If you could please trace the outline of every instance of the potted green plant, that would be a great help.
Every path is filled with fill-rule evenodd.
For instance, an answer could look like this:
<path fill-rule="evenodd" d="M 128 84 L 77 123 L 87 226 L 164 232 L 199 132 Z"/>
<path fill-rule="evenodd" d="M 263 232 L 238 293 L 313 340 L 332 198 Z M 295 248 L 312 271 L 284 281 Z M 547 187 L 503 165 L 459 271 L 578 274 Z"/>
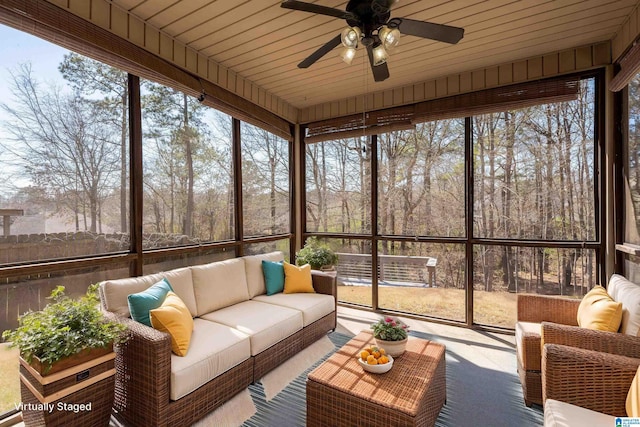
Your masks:
<path fill-rule="evenodd" d="M 318 242 L 317 238 L 312 237 L 307 239 L 303 248 L 296 253 L 296 263 L 298 266 L 306 264 L 310 265 L 312 269 L 319 270 L 330 270 L 338 263 L 338 255 L 327 246 Z"/>
<path fill-rule="evenodd" d="M 91 285 L 84 296 L 76 300 L 65 295 L 63 286 L 56 287 L 49 297 L 52 301 L 42 311 L 30 311 L 20 317 L 18 327 L 12 331 L 3 331 L 2 338 L 10 342 L 10 347 L 18 347 L 20 352 L 22 412 L 25 425 L 74 425 L 80 420 L 86 425 L 107 425 L 110 417 L 114 390 L 114 358 L 113 345 L 126 341 L 124 324 L 114 321 L 108 321 L 100 310 L 96 285 Z"/>
<path fill-rule="evenodd" d="M 386 316 L 377 322 L 371 325 L 374 337 L 378 346 L 384 348 L 387 353 L 394 357 L 399 356 L 404 353 L 408 339 L 408 335 L 409 329 L 408 325 L 403 322 L 399 319 L 388 316 Z"/>

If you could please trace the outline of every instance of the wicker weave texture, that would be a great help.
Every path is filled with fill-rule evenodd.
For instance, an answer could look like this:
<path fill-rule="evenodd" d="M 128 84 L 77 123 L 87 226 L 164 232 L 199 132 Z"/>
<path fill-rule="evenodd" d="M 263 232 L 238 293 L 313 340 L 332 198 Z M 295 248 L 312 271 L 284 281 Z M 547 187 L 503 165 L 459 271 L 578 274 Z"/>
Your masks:
<path fill-rule="evenodd" d="M 402 426 L 433 426 L 446 399 L 446 370 L 444 346 L 428 341 L 411 337 L 407 345 L 407 352 L 395 359 L 393 368 L 387 373 L 379 375 L 367 373 L 359 366 L 356 357 L 364 347 L 374 342 L 372 335 L 368 332 L 362 332 L 309 374 L 307 384 L 307 426 L 344 426 L 367 425 Z"/>
<path fill-rule="evenodd" d="M 541 371 L 541 333 L 534 334 L 528 333 L 522 336 L 522 340 L 517 347 L 518 359 L 522 361 L 523 366 L 529 371 Z"/>
<path fill-rule="evenodd" d="M 563 297 L 532 295 L 518 295 L 517 304 L 517 320 L 520 321 L 540 323 L 546 321 L 562 324 L 577 326 L 577 312 L 580 300 Z"/>
<path fill-rule="evenodd" d="M 188 395 L 176 401 L 170 401 L 167 406 L 167 410 L 168 416 L 166 420 L 166 426 L 189 425 L 203 418 L 209 413 L 217 408 L 241 391 L 245 389 L 252 382 L 253 366 L 252 358 L 247 360 L 238 365 L 215 378 Z"/>
<path fill-rule="evenodd" d="M 523 391 L 523 396 L 526 406 L 530 406 L 534 404 L 542 405 L 542 392 L 541 371 L 528 371 L 524 369 L 519 360 L 518 361 L 517 369 Z"/>
<path fill-rule="evenodd" d="M 553 399 L 569 403 L 599 412 L 615 416 L 626 416 L 625 402 L 632 381 L 640 364 L 640 359 L 555 344 L 545 344 L 543 352 L 542 368 L 543 400 Z"/>
<path fill-rule="evenodd" d="M 527 295 L 520 294 L 517 300 L 517 321 L 522 322 L 530 322 L 535 323 L 550 322 L 577 327 L 577 311 L 581 300 L 555 296 Z M 517 343 L 518 372 L 523 391 L 524 400 L 526 405 L 537 404 L 542 404 L 541 364 L 542 354 L 541 356 L 542 332 L 525 333 Z"/>
<path fill-rule="evenodd" d="M 618 333 L 594 330 L 551 323 L 542 322 L 542 332 L 545 343 L 565 345 L 575 347 L 614 354 L 622 355 L 635 358 L 640 358 L 640 337 Z"/>
<path fill-rule="evenodd" d="M 170 336 L 131 320 L 118 318 L 129 327 L 130 339 L 125 343 L 116 347 L 116 383 L 114 408 L 118 414 L 126 423 L 137 426 L 167 426 L 192 424 L 205 416 L 269 371 L 310 344 L 336 326 L 336 312 L 333 312 L 277 344 L 261 354 L 251 358 L 214 379 L 178 401 L 171 401 L 169 397 L 170 389 L 171 348 L 170 347 Z M 254 364 L 258 365 L 254 372 Z"/>
<path fill-rule="evenodd" d="M 46 396 L 59 392 L 69 387 L 76 385 L 78 381 L 75 374 L 69 375 L 57 381 L 52 382 L 48 384 L 43 384 L 35 379 L 27 369 L 21 364 L 20 367 L 20 371 L 22 375 L 30 379 L 30 382 L 41 395 Z M 114 369 L 114 359 L 109 360 L 91 367 L 85 370 L 86 375 L 86 379 L 95 377 Z"/>
<path fill-rule="evenodd" d="M 70 394 L 59 400 L 52 402 L 54 410 L 50 411 L 46 410 L 35 411 L 31 410 L 22 410 L 22 416 L 26 426 L 70 427 L 103 426 L 108 426 L 111 415 L 114 392 L 114 377 L 110 376 L 74 393 Z M 21 382 L 21 396 L 23 405 L 38 405 L 41 401 Z M 74 412 L 58 406 L 60 404 L 79 404 L 91 402 L 91 410 Z"/>

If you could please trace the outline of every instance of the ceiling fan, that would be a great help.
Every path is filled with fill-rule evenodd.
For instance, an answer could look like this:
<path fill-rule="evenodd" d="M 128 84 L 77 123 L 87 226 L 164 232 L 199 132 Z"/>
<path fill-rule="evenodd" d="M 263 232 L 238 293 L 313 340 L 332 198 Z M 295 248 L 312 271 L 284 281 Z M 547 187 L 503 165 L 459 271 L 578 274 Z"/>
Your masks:
<path fill-rule="evenodd" d="M 349 0 L 345 11 L 338 9 L 301 1 L 285 0 L 280 4 L 282 8 L 303 11 L 345 19 L 348 25 L 342 32 L 314 52 L 298 64 L 298 68 L 307 68 L 342 43 L 345 48 L 341 55 L 342 59 L 349 65 L 355 55 L 357 46 L 361 43 L 366 48 L 375 82 L 384 81 L 389 77 L 389 71 L 386 62 L 388 58 L 387 51 L 398 45 L 401 32 L 405 34 L 455 44 L 463 37 L 464 29 L 456 27 L 404 18 L 390 18 L 391 5 L 398 0 Z"/>

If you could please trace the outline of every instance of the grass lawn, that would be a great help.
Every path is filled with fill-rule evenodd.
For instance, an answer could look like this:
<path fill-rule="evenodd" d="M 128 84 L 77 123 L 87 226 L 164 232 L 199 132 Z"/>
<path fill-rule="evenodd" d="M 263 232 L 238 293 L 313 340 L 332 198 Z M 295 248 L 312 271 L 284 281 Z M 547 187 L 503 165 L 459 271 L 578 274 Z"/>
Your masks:
<path fill-rule="evenodd" d="M 465 291 L 460 289 L 407 287 L 395 286 L 391 287 L 381 286 L 379 290 L 379 304 L 381 308 L 461 321 L 465 321 Z M 504 292 L 488 292 L 475 290 L 474 295 L 474 323 L 513 328 L 516 320 L 516 294 Z M 338 299 L 342 301 L 371 306 L 371 288 L 367 286 L 338 286 Z"/>
<path fill-rule="evenodd" d="M 5 342 L 0 345 L 0 374 L 0 413 L 15 409 L 15 405 L 21 401 L 20 394 L 19 377 L 18 348 L 9 348 Z"/>

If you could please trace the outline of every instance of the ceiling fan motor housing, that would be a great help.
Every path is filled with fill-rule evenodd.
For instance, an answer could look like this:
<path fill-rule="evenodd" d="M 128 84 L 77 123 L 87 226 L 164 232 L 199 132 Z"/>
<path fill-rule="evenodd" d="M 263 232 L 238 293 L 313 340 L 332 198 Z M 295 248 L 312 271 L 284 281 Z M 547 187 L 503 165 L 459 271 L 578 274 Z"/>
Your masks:
<path fill-rule="evenodd" d="M 346 20 L 349 26 L 354 27 L 359 27 L 363 35 L 363 45 L 367 46 L 375 42 L 374 33 L 389 20 L 390 16 L 389 0 L 350 0 L 346 6 L 346 10 L 349 15 Z"/>

